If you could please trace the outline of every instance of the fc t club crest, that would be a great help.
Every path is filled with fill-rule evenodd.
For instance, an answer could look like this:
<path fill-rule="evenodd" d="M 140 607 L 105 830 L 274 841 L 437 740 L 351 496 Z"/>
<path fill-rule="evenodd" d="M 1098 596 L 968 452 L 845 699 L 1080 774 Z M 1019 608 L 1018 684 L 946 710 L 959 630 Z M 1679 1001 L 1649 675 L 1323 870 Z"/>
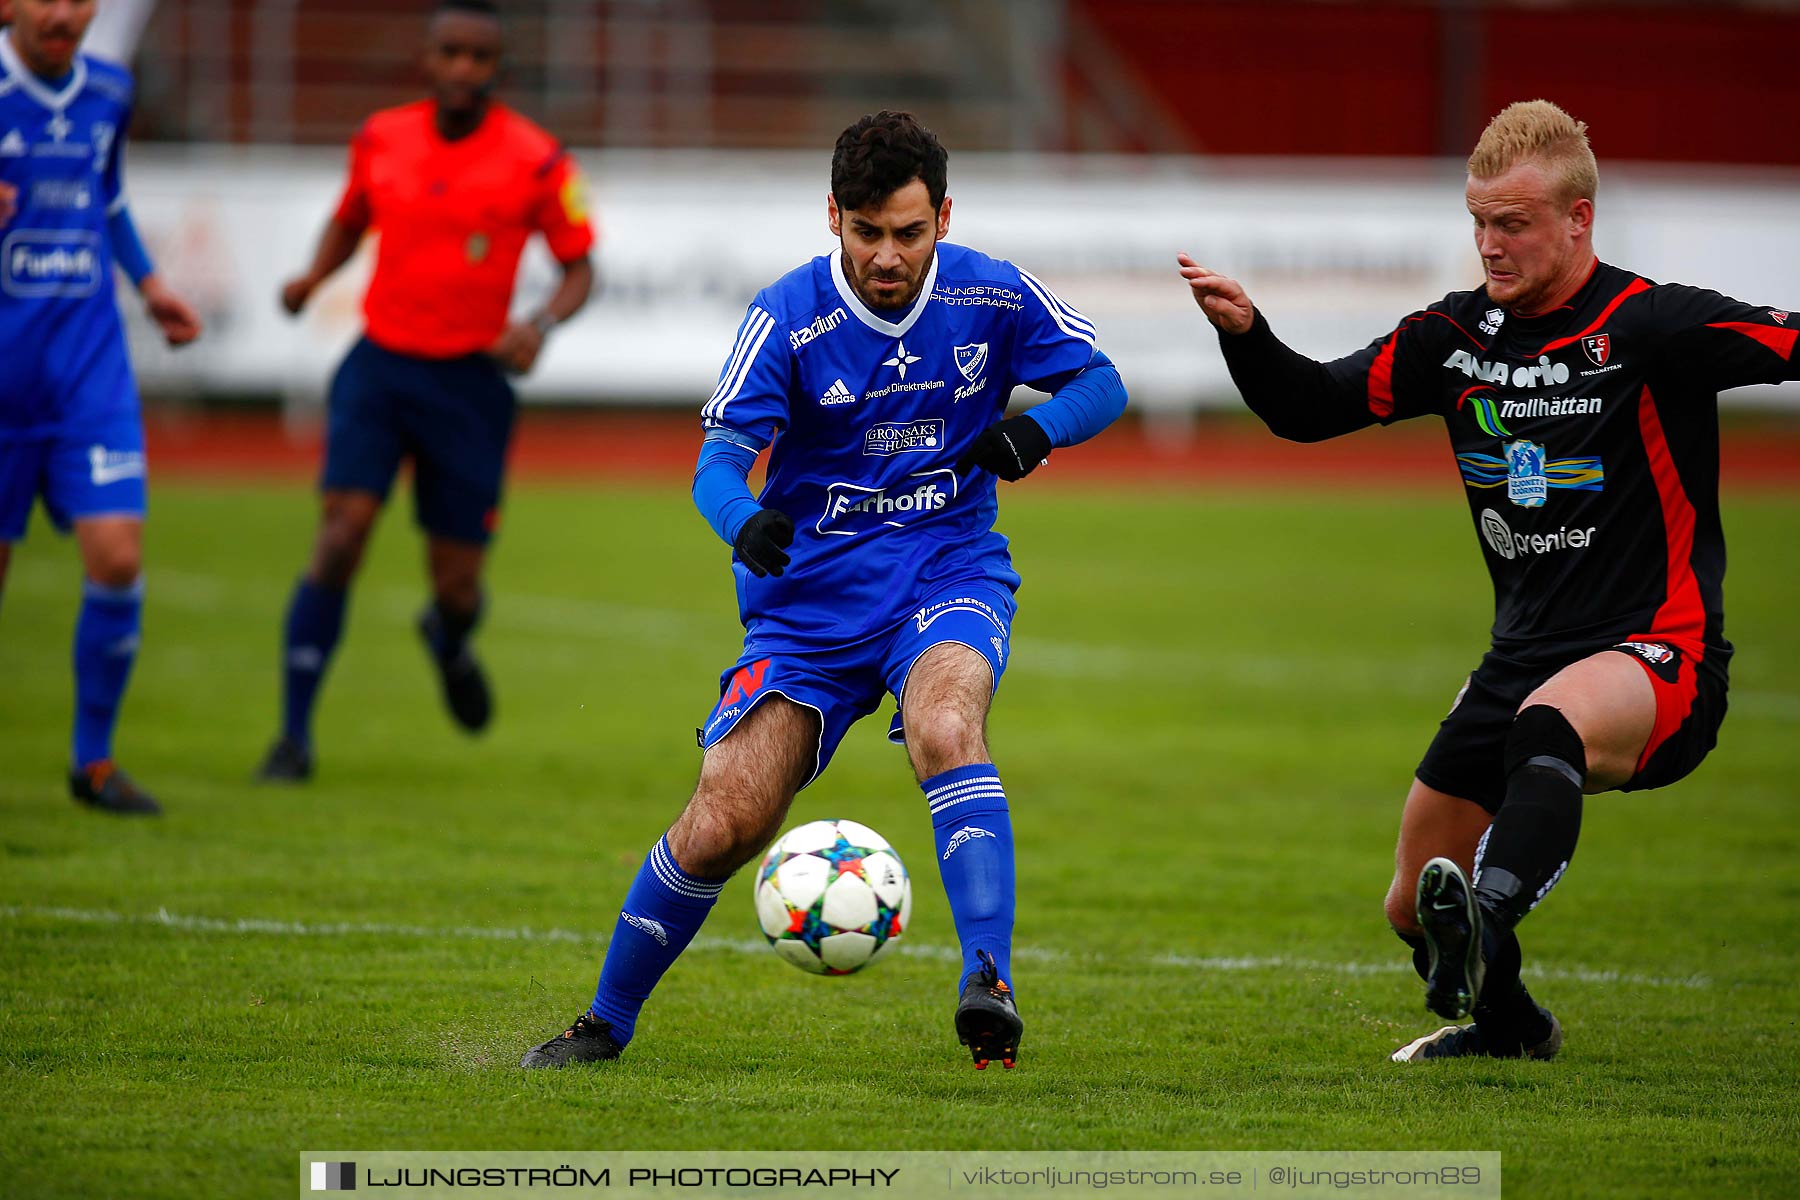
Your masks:
<path fill-rule="evenodd" d="M 1610 358 L 1610 335 L 1603 333 L 1585 336 L 1582 340 L 1582 349 L 1587 358 L 1597 367 L 1604 367 Z"/>

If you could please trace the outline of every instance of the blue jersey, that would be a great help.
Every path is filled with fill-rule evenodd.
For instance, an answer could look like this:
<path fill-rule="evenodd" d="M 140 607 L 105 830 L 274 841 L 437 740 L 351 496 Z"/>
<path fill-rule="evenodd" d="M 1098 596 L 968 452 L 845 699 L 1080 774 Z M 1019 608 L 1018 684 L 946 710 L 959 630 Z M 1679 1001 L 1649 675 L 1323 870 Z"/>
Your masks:
<path fill-rule="evenodd" d="M 89 57 L 78 57 L 68 78 L 51 84 L 29 72 L 7 36 L 0 32 L 0 180 L 17 190 L 14 216 L 0 228 L 0 437 L 53 432 L 72 423 L 99 421 L 136 408 L 136 392 L 118 366 L 125 359 L 125 343 L 112 282 L 113 259 L 107 235 L 108 215 L 122 205 L 120 144 L 131 117 L 132 81 L 123 69 Z"/>
<path fill-rule="evenodd" d="M 919 300 L 895 322 L 864 306 L 845 277 L 839 253 L 818 257 L 755 296 L 702 420 L 707 428 L 773 446 L 761 505 L 785 512 L 797 526 L 791 564 L 781 577 L 755 578 L 742 564 L 735 566 L 742 618 L 755 642 L 813 647 L 849 643 L 889 630 L 931 595 L 962 582 L 1018 586 L 1004 538 L 993 530 L 996 513 L 995 477 L 977 468 L 959 477 L 953 467 L 960 453 L 1003 413 L 1010 393 L 1020 383 L 1050 391 L 1087 366 L 1094 355 L 1094 326 L 1019 267 L 961 246 L 940 243 Z"/>

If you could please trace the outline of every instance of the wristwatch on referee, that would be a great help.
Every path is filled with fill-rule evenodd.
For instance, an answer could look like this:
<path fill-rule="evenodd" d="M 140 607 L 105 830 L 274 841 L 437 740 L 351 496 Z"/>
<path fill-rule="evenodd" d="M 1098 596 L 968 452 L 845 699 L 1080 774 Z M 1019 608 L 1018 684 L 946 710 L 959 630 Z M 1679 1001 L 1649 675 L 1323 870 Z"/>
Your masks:
<path fill-rule="evenodd" d="M 559 324 L 558 319 L 548 311 L 543 311 L 528 322 L 538 333 L 541 340 L 547 340 L 550 334 Z"/>

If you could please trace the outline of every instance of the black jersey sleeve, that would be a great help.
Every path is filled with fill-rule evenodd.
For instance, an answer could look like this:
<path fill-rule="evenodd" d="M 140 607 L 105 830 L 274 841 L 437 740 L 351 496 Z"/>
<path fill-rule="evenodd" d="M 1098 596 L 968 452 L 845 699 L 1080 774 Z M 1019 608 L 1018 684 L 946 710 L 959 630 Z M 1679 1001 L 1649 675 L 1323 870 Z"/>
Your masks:
<path fill-rule="evenodd" d="M 1431 367 L 1435 342 L 1429 316 L 1440 315 L 1435 309 L 1411 315 L 1393 330 L 1350 355 L 1323 363 L 1296 352 L 1277 337 L 1259 309 L 1251 329 L 1238 336 L 1219 332 L 1221 348 L 1232 379 L 1249 408 L 1278 436 L 1298 442 L 1317 442 L 1362 428 L 1435 411 Z"/>
<path fill-rule="evenodd" d="M 1649 312 L 1665 364 L 1674 371 L 1704 384 L 1712 391 L 1761 383 L 1774 383 L 1800 379 L 1800 311 L 1746 304 L 1713 291 L 1682 285 L 1667 284 L 1654 287 L 1648 297 Z"/>

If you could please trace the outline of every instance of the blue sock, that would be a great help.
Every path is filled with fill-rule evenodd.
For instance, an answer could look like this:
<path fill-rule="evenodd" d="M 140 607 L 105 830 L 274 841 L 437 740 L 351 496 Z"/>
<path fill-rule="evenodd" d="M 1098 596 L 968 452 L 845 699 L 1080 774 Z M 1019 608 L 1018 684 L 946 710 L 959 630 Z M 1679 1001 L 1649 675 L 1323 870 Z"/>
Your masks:
<path fill-rule="evenodd" d="M 316 586 L 303 577 L 296 585 L 287 614 L 284 639 L 284 737 L 304 747 L 311 745 L 311 718 L 319 685 L 341 633 L 347 601 L 347 590 Z"/>
<path fill-rule="evenodd" d="M 996 768 L 988 762 L 950 769 L 924 781 L 921 785 L 930 806 L 940 871 L 965 960 L 958 990 L 980 966 L 976 952 L 984 950 L 993 956 L 1001 978 L 1011 986 L 1010 953 L 1015 903 L 1015 880 L 1012 830 L 1005 793 Z"/>
<path fill-rule="evenodd" d="M 143 590 L 142 578 L 124 587 L 109 587 L 90 580 L 84 581 L 83 600 L 75 632 L 73 662 L 76 679 L 76 707 L 72 746 L 73 766 L 79 768 L 111 757 L 111 741 L 117 713 L 138 648 Z"/>
<path fill-rule="evenodd" d="M 590 1013 L 610 1023 L 611 1037 L 622 1047 L 632 1038 L 638 1014 L 657 983 L 698 932 L 727 880 L 700 879 L 683 872 L 676 864 L 665 837 L 653 847 L 629 889 L 604 960 Z"/>

